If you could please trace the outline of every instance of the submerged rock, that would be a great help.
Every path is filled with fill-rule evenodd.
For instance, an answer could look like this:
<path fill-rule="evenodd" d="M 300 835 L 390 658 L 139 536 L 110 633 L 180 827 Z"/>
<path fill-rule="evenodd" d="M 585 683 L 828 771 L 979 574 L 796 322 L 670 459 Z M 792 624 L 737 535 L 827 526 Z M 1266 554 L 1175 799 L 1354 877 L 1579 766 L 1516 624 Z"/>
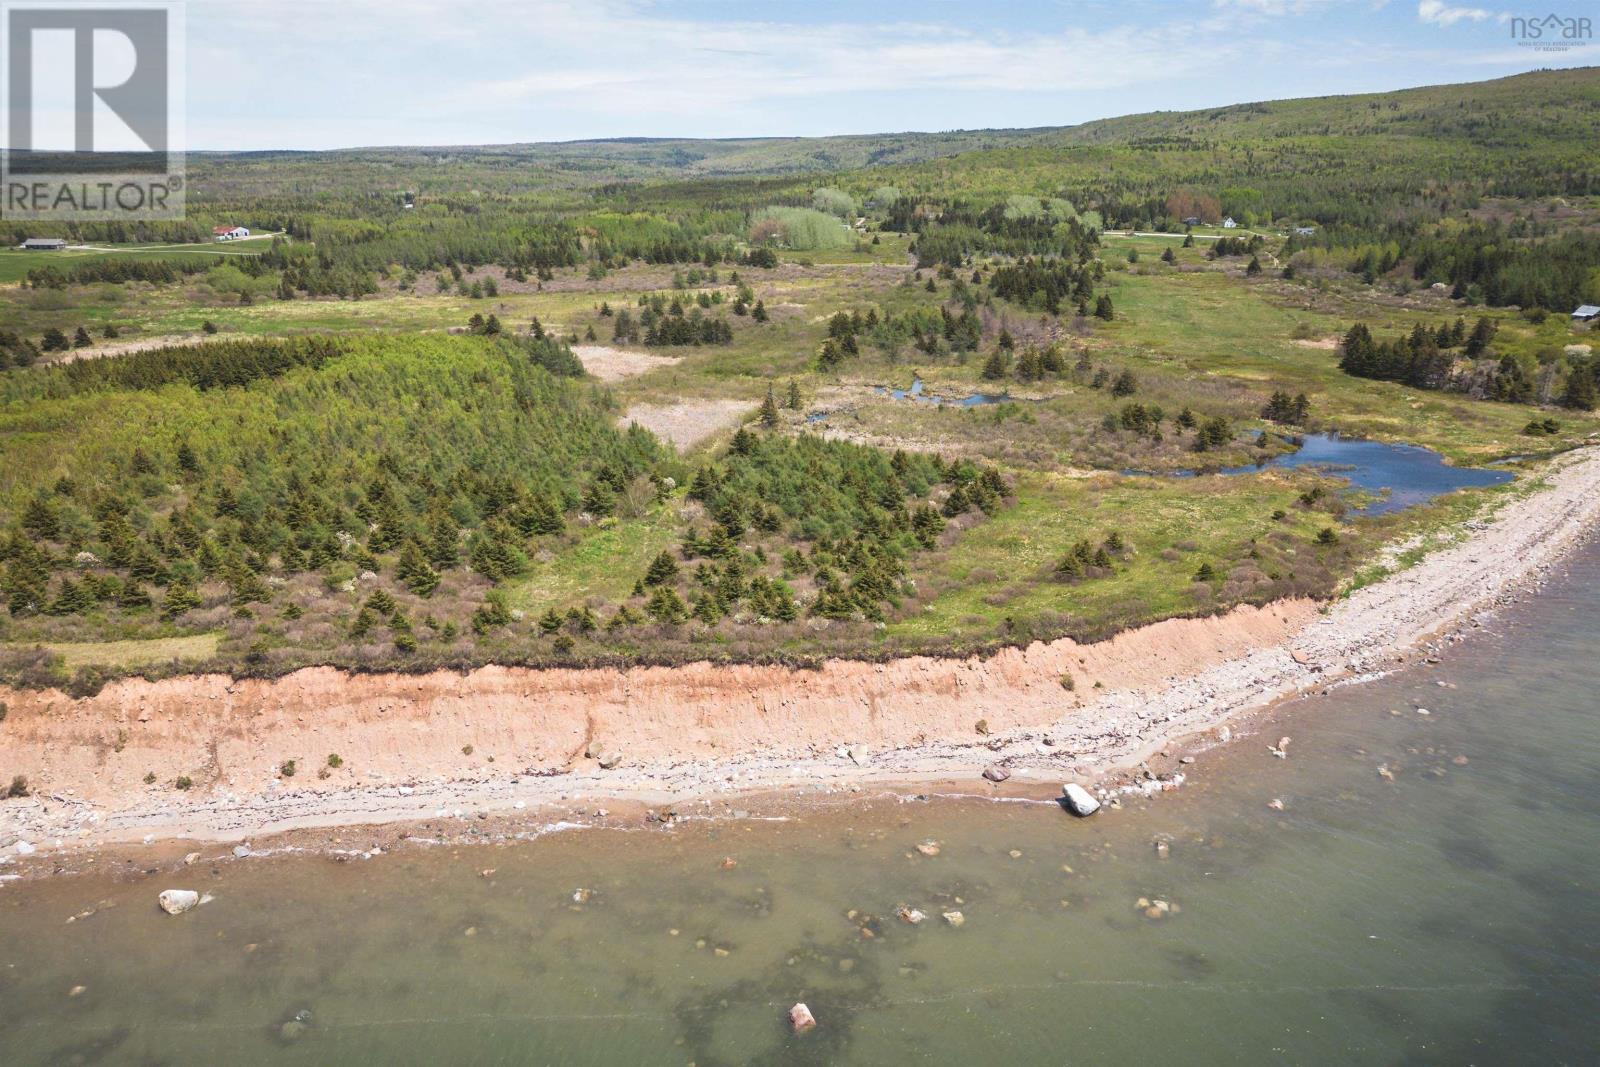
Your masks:
<path fill-rule="evenodd" d="M 200 903 L 200 894 L 192 890 L 170 889 L 161 892 L 158 897 L 158 903 L 161 909 L 170 915 L 179 915 L 192 909 Z"/>
<path fill-rule="evenodd" d="M 1074 815 L 1080 817 L 1087 817 L 1098 811 L 1101 806 L 1100 802 L 1085 788 L 1075 783 L 1068 783 L 1063 785 L 1063 804 Z"/>
<path fill-rule="evenodd" d="M 279 1029 L 279 1038 L 285 1042 L 294 1042 L 304 1035 L 308 1029 L 312 1019 L 312 1013 L 306 1009 L 301 1009 L 290 1019 L 284 1022 Z"/>
<path fill-rule="evenodd" d="M 797 1033 L 803 1033 L 813 1029 L 817 1026 L 817 1021 L 808 1007 L 805 1003 L 801 1002 L 796 1004 L 789 1010 L 788 1017 L 792 1032 Z"/>
<path fill-rule="evenodd" d="M 917 925 L 922 923 L 926 917 L 925 913 L 918 909 L 907 906 L 901 906 L 896 913 L 901 920 L 912 925 Z"/>
<path fill-rule="evenodd" d="M 935 857 L 939 855 L 941 851 L 941 845 L 936 841 L 932 840 L 928 840 L 915 845 L 915 850 L 924 857 Z"/>
<path fill-rule="evenodd" d="M 952 927 L 957 928 L 961 927 L 965 921 L 964 914 L 958 910 L 953 910 L 942 913 L 942 917 L 947 924 Z"/>

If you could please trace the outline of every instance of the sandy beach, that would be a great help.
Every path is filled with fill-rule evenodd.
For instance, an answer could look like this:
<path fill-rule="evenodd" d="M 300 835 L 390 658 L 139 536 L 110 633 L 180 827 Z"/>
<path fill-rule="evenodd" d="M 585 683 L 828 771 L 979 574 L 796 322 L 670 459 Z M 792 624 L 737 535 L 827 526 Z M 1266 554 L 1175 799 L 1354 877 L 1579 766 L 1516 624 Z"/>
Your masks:
<path fill-rule="evenodd" d="M 1600 451 L 1582 450 L 1551 461 L 1534 488 L 1410 567 L 1330 604 L 1291 600 L 1203 619 L 1165 620 L 1092 645 L 1060 640 L 968 659 L 913 657 L 890 662 L 831 661 L 816 669 L 698 664 L 668 668 L 536 671 L 492 666 L 464 674 L 354 676 L 322 667 L 263 682 L 211 676 L 115 682 L 93 698 L 0 690 L 10 712 L 0 729 L 0 769 L 28 774 L 33 795 L 0 804 L 0 855 L 44 858 L 104 845 L 160 841 L 234 842 L 281 833 L 596 809 L 638 812 L 762 795 L 793 801 L 878 789 L 943 788 L 1021 796 L 1049 796 L 1066 780 L 1157 790 L 1173 782 L 1181 758 L 1215 743 L 1223 729 L 1287 697 L 1374 677 L 1437 652 L 1453 633 L 1539 583 L 1553 564 L 1591 530 L 1600 506 Z M 979 777 L 985 768 L 1004 768 L 1011 778 L 997 787 Z M 172 788 L 178 775 L 192 776 L 191 790 Z"/>

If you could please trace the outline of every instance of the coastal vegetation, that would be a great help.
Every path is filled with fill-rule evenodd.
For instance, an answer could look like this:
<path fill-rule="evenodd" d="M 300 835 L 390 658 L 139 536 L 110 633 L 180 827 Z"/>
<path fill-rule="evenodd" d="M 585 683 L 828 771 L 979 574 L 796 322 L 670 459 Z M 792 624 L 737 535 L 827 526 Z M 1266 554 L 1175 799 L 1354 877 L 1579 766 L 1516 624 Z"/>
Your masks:
<path fill-rule="evenodd" d="M 1553 71 L 1465 87 L 1133 117 L 1065 129 L 846 139 L 827 168 L 789 142 L 707 142 L 684 176 L 682 147 L 602 144 L 454 150 L 446 165 L 421 148 L 197 160 L 189 220 L 126 230 L 95 222 L 58 228 L 76 247 L 53 253 L 0 251 L 0 676 L 87 692 L 115 675 L 209 666 L 248 675 L 325 662 L 363 669 L 868 657 L 975 650 L 1066 635 L 1089 638 L 1153 620 L 1347 588 L 1385 540 L 1456 522 L 1492 489 L 1376 516 L 1331 473 L 1279 467 L 1241 478 L 1317 431 L 1409 441 L 1463 465 L 1570 448 L 1591 433 L 1600 362 L 1569 304 L 1600 300 L 1600 178 L 1576 131 L 1600 91 L 1593 71 Z M 209 227 L 240 223 L 265 236 L 216 250 Z"/>

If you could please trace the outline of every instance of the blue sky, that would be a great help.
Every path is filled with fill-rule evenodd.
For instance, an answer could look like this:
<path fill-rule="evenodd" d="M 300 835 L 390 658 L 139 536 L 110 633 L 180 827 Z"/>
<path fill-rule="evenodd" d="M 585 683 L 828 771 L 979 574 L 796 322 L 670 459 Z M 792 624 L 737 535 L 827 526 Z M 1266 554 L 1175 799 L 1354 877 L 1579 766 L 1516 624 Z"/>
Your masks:
<path fill-rule="evenodd" d="M 1592 3 L 1467 0 L 1040 0 L 990 5 L 968 0 L 858 2 L 756 0 L 188 0 L 188 143 L 194 149 L 320 148 L 402 144 L 478 144 L 641 135 L 713 137 L 822 134 L 1068 124 L 1120 114 L 1486 79 L 1532 69 L 1600 63 L 1600 44 L 1592 41 L 1564 52 L 1537 51 L 1512 40 L 1509 18 L 1530 15 L 1596 16 Z"/>

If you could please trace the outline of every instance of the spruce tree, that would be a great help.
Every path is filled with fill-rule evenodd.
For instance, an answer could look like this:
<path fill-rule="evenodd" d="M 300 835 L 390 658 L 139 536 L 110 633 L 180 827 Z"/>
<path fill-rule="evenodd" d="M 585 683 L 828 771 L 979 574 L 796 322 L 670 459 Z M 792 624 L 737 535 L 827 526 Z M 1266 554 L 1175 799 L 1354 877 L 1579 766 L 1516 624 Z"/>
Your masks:
<path fill-rule="evenodd" d="M 431 595 L 440 582 L 440 576 L 429 564 L 422 550 L 415 540 L 408 539 L 403 547 L 396 565 L 396 578 L 415 594 L 425 598 Z"/>
<path fill-rule="evenodd" d="M 1006 376 L 1006 354 L 1004 349 L 997 348 L 989 356 L 982 370 L 981 375 L 984 380 L 991 381 L 998 381 Z"/>
<path fill-rule="evenodd" d="M 1561 400 L 1563 406 L 1574 410 L 1593 411 L 1596 405 L 1596 389 L 1594 372 L 1587 366 L 1579 365 L 1571 369 Z"/>
<path fill-rule="evenodd" d="M 163 619 L 170 621 L 174 620 L 187 611 L 199 607 L 201 602 L 192 584 L 186 578 L 178 578 L 171 583 L 164 599 L 161 614 Z"/>
<path fill-rule="evenodd" d="M 760 420 L 763 427 L 770 430 L 777 428 L 780 422 L 779 411 L 770 382 L 762 404 L 760 414 Z"/>

